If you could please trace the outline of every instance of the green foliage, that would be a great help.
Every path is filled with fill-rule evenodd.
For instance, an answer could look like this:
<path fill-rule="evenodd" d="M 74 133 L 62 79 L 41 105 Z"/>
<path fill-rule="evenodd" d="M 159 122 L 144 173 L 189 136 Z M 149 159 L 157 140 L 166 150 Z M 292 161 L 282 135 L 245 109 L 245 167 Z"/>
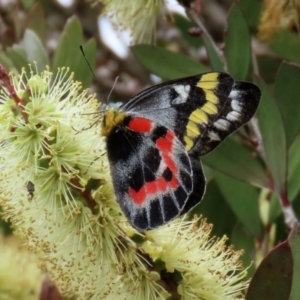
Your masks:
<path fill-rule="evenodd" d="M 147 68 L 152 72 L 161 77 L 168 80 L 188 76 L 199 73 L 207 72 L 210 70 L 203 65 L 185 56 L 167 50 L 163 48 L 146 45 L 138 45 L 133 47 L 132 46 L 132 51 L 136 58 Z"/>
<path fill-rule="evenodd" d="M 29 12 L 24 23 L 29 27 L 24 30 L 22 38 L 22 46 L 17 44 L 7 47 L 6 51 L 0 52 L 0 63 L 6 68 L 11 70 L 14 69 L 18 72 L 23 68 L 27 68 L 29 64 L 35 64 L 39 72 L 46 69 L 44 67 L 49 66 L 51 71 L 56 73 L 59 67 L 68 67 L 74 74 L 74 79 L 82 82 L 82 87 L 87 88 L 91 85 L 93 78 L 93 73 L 89 70 L 86 62 L 80 50 L 80 46 L 82 46 L 92 68 L 94 68 L 96 61 L 96 43 L 94 37 L 85 42 L 82 33 L 82 26 L 78 18 L 74 17 L 70 18 L 66 23 L 62 31 L 56 48 L 53 53 L 53 57 L 49 57 L 43 41 L 40 39 L 44 34 L 41 29 L 45 25 L 40 22 L 44 14 L 40 5 L 36 3 Z"/>
<path fill-rule="evenodd" d="M 246 299 L 248 300 L 269 299 L 279 300 L 284 299 L 289 299 L 293 274 L 292 271 L 293 267 L 293 263 L 291 249 L 287 242 L 284 242 L 273 249 L 266 257 L 259 267 L 254 275 L 248 291 Z M 279 268 L 280 272 L 277 272 Z"/>
<path fill-rule="evenodd" d="M 257 252 L 254 245 L 259 241 L 270 238 L 268 230 L 272 226 L 277 224 L 283 215 L 279 199 L 285 197 L 292 201 L 295 214 L 299 216 L 300 201 L 299 192 L 300 159 L 299 144 L 300 114 L 299 109 L 300 91 L 298 87 L 300 82 L 300 66 L 294 62 L 299 62 L 299 37 L 287 31 L 278 33 L 270 43 L 270 47 L 277 53 L 277 57 L 263 57 L 258 59 L 252 54 L 250 36 L 249 31 L 255 31 L 253 22 L 250 29 L 242 12 L 246 8 L 244 0 L 242 6 L 234 5 L 229 12 L 227 29 L 224 37 L 225 49 L 223 58 L 213 44 L 211 38 L 203 33 L 200 37 L 208 53 L 212 70 L 222 71 L 227 69 L 234 78 L 242 80 L 250 79 L 255 70 L 254 82 L 260 87 L 262 94 L 260 106 L 257 113 L 258 123 L 252 123 L 251 128 L 258 130 L 259 135 L 252 141 L 252 145 L 259 143 L 256 148 L 242 141 L 241 134 L 234 134 L 235 139 L 229 139 L 221 144 L 216 150 L 202 158 L 203 163 L 213 169 L 214 180 L 208 184 L 207 191 L 201 204 L 196 207 L 191 213 L 202 213 L 216 227 L 213 233 L 218 234 L 222 233 L 229 235 L 235 246 L 243 247 L 246 252 L 244 262 L 248 264 L 251 260 L 250 252 Z M 291 258 L 299 253 L 299 235 L 294 234 L 295 244 L 293 250 L 289 249 L 289 255 L 279 252 L 287 250 L 280 246 L 278 252 L 271 256 L 272 262 L 272 269 L 268 270 L 269 255 L 256 271 L 247 299 L 289 299 L 296 294 L 296 284 L 290 284 L 300 278 L 298 274 L 293 272 L 299 264 Z M 180 74 L 178 68 L 171 63 L 166 65 L 163 58 L 157 56 L 163 49 L 152 48 L 151 53 L 155 59 L 155 63 L 150 63 L 147 55 L 141 55 L 139 51 L 141 46 L 135 46 L 132 50 L 139 60 L 154 73 L 164 78 L 165 67 L 168 73 L 180 77 L 187 76 L 184 71 Z M 168 57 L 167 50 L 164 50 L 164 57 Z M 270 286 L 263 278 L 269 278 Z M 286 63 L 283 58 L 292 60 Z M 254 272 L 253 265 L 250 272 Z M 279 259 L 285 255 L 285 259 Z M 171 57 L 175 54 L 170 52 Z M 265 215 L 263 220 L 261 214 Z"/>
<path fill-rule="evenodd" d="M 287 240 L 279 244 L 276 238 L 282 234 L 272 232 L 280 227 L 285 216 L 279 199 L 291 201 L 296 217 L 300 217 L 300 88 L 300 40 L 298 35 L 288 29 L 279 30 L 270 41 L 264 45 L 270 49 L 260 56 L 253 45 L 258 28 L 262 6 L 261 1 L 243 0 L 238 4 L 234 3 L 227 13 L 227 23 L 217 43 L 213 34 L 200 30 L 199 36 L 188 35 L 188 29 L 199 25 L 195 20 L 191 21 L 179 16 L 174 16 L 175 24 L 182 38 L 177 41 L 176 47 L 167 41 L 160 41 L 160 47 L 147 45 L 135 45 L 130 48 L 135 58 L 133 67 L 117 71 L 126 78 L 132 77 L 142 85 L 149 83 L 150 72 L 166 80 L 194 75 L 212 70 L 229 72 L 236 80 L 251 80 L 260 87 L 262 94 L 261 102 L 255 118 L 244 128 L 225 141 L 214 151 L 201 159 L 206 168 L 209 172 L 207 190 L 203 200 L 190 214 L 201 214 L 214 224 L 213 233 L 219 237 L 226 234 L 236 248 L 246 250 L 242 262 L 248 266 L 253 259 L 258 266 L 260 258 L 273 248 L 256 270 L 253 263 L 248 274 L 254 274 L 246 300 L 274 299 L 300 299 L 299 283 L 300 277 L 300 251 L 299 232 L 295 230 L 283 237 Z M 46 10 L 40 3 L 32 1 L 20 1 L 25 11 L 25 19 L 21 25 L 20 20 L 14 19 L 14 40 L 10 37 L 4 37 L 0 53 L 0 63 L 9 70 L 20 73 L 22 68 L 26 68 L 35 61 L 38 70 L 43 71 L 47 65 L 54 73 L 61 67 L 69 67 L 74 74 L 75 79 L 81 81 L 85 88 L 91 86 L 93 78 L 79 49 L 81 44 L 92 68 L 102 63 L 95 53 L 103 51 L 97 38 L 86 36 L 81 20 L 75 16 L 70 17 L 64 24 L 55 48 L 50 54 L 46 41 L 47 24 L 45 20 Z M 206 59 L 199 59 L 200 48 L 208 53 Z M 142 70 L 140 77 L 133 69 Z M 124 66 L 124 60 L 115 63 Z M 115 60 L 113 55 L 106 60 Z"/>
<path fill-rule="evenodd" d="M 287 148 L 289 148 L 294 141 L 296 137 L 299 130 L 300 125 L 299 114 L 300 106 L 296 104 L 299 99 L 299 95 L 297 91 L 299 87 L 300 69 L 298 64 L 292 63 L 283 62 L 279 68 L 275 82 L 275 90 L 274 92 L 277 103 L 283 119 L 285 131 L 287 142 Z"/>
<path fill-rule="evenodd" d="M 274 189 L 278 191 L 278 193 L 286 193 L 287 162 L 287 152 L 286 137 L 284 129 L 284 124 L 282 118 L 281 113 L 275 100 L 265 85 L 261 80 L 255 79 L 255 83 L 259 86 L 262 92 L 262 98 L 260 106 L 257 112 L 260 130 L 263 142 L 265 154 L 265 162 L 272 176 L 273 180 Z M 270 130 L 270 128 L 276 128 L 276 130 Z"/>
<path fill-rule="evenodd" d="M 249 70 L 251 55 L 251 42 L 250 35 L 247 23 L 243 14 L 238 6 L 234 5 L 229 13 L 228 19 L 228 23 L 226 31 L 225 40 L 225 54 L 229 72 L 237 80 L 245 80 Z"/>
<path fill-rule="evenodd" d="M 253 156 L 250 150 L 231 139 L 227 139 L 217 149 L 210 154 L 202 158 L 202 161 L 207 165 L 214 169 L 234 178 L 256 186 L 263 187 L 270 187 L 270 179 L 266 173 L 262 164 L 260 160 L 259 160 Z"/>
<path fill-rule="evenodd" d="M 280 30 L 276 35 L 272 41 L 271 40 L 270 46 L 273 51 L 275 51 L 278 56 L 284 59 L 298 63 L 300 63 L 300 44 L 299 37 L 296 35 L 287 30 Z"/>
<path fill-rule="evenodd" d="M 253 277 L 247 293 L 246 300 L 257 300 L 272 299 L 276 300 L 287 299 L 298 299 L 300 296 L 299 280 L 300 276 L 300 254 L 299 256 L 300 239 L 299 230 L 292 230 L 288 239 L 275 247 L 265 258 L 258 268 Z"/>

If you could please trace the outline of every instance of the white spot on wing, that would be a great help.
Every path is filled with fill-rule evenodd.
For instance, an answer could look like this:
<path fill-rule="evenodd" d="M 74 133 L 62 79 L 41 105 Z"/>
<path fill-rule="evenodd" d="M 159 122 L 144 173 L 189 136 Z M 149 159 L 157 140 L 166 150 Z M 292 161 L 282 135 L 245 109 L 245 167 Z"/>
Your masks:
<path fill-rule="evenodd" d="M 220 130 L 228 130 L 230 126 L 230 122 L 226 121 L 228 120 L 222 119 L 220 119 L 215 122 L 213 124 L 214 127 Z"/>
<path fill-rule="evenodd" d="M 220 138 L 218 134 L 217 133 L 213 131 L 209 131 L 208 135 L 211 140 L 216 140 L 216 141 L 220 140 Z"/>
<path fill-rule="evenodd" d="M 188 85 L 177 85 L 173 86 L 174 90 L 180 95 L 172 101 L 172 104 L 181 104 L 186 102 L 188 98 L 190 90 L 190 86 Z"/>
<path fill-rule="evenodd" d="M 238 98 L 239 97 L 239 93 L 238 90 L 232 90 L 229 95 L 230 98 L 235 99 L 233 98 Z"/>
<path fill-rule="evenodd" d="M 236 100 L 232 100 L 231 102 L 231 106 L 234 111 L 241 112 L 242 110 L 242 103 L 240 101 Z"/>
<path fill-rule="evenodd" d="M 241 115 L 239 112 L 235 111 L 233 111 L 229 112 L 226 116 L 226 120 L 227 119 L 232 122 L 238 121 L 240 119 Z"/>

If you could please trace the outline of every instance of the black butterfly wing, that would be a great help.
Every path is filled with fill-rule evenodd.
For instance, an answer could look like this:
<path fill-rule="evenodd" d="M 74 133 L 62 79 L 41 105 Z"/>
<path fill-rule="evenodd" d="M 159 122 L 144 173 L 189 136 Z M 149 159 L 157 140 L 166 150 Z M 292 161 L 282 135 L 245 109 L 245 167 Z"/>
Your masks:
<path fill-rule="evenodd" d="M 260 97 L 260 89 L 253 84 L 246 82 L 235 82 L 230 75 L 223 73 L 208 73 L 189 77 L 166 82 L 147 89 L 136 96 L 123 106 L 124 109 L 133 114 L 146 117 L 174 131 L 189 153 L 193 153 L 197 155 L 202 155 L 206 154 L 212 150 L 225 138 L 241 126 L 249 121 L 254 114 L 258 106 Z"/>
<path fill-rule="evenodd" d="M 182 144 L 178 139 L 175 134 L 163 126 L 157 124 L 147 119 L 128 115 L 117 127 L 113 129 L 107 137 L 107 153 L 110 164 L 114 187 L 117 199 L 124 213 L 132 225 L 139 230 L 147 230 L 155 228 L 165 224 L 183 213 L 188 202 L 189 209 L 201 201 L 205 188 L 205 179 L 202 170 L 200 160 L 191 161 L 190 157 Z"/>
<path fill-rule="evenodd" d="M 116 196 L 123 211 L 133 226 L 141 230 L 145 230 L 155 228 L 164 224 L 187 211 L 200 202 L 205 190 L 205 181 L 199 157 L 211 151 L 227 136 L 251 119 L 255 112 L 259 103 L 260 91 L 255 85 L 247 82 L 235 82 L 227 73 L 208 73 L 171 81 L 152 87 L 140 93 L 118 110 L 109 109 L 103 118 L 102 134 L 107 137 L 107 150 Z M 160 148 L 157 141 L 163 141 L 164 147 Z"/>

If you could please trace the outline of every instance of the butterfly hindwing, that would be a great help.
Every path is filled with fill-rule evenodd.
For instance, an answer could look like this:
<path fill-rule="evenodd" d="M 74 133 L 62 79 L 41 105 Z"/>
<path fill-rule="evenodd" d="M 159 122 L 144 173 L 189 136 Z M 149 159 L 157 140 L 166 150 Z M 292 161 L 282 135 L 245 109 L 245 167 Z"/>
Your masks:
<path fill-rule="evenodd" d="M 170 81 L 154 86 L 140 93 L 118 109 L 110 108 L 105 112 L 102 122 L 102 135 L 106 137 L 108 154 L 116 197 L 123 211 L 131 224 L 136 228 L 142 230 L 156 228 L 185 213 L 200 202 L 205 190 L 205 181 L 199 156 L 207 154 L 229 135 L 252 118 L 258 106 L 260 97 L 260 89 L 253 84 L 246 82 L 235 82 L 229 74 L 213 72 Z"/>
<path fill-rule="evenodd" d="M 217 113 L 207 118 L 207 123 L 201 121 L 198 125 L 199 131 L 199 135 L 193 139 L 188 132 L 185 134 L 188 136 L 188 142 L 185 146 L 189 148 L 189 142 L 194 146 L 189 151 L 201 156 L 207 154 L 215 148 L 228 136 L 252 118 L 258 106 L 260 98 L 260 91 L 254 84 L 246 82 L 234 82 L 234 83 L 230 92 L 226 99 L 222 98 L 219 98 L 220 105 L 216 107 Z M 195 112 L 193 112 L 189 118 L 189 121 L 187 127 L 187 132 L 189 131 L 189 126 L 194 126 L 198 124 L 195 122 L 191 122 L 191 116 L 197 120 Z"/>
<path fill-rule="evenodd" d="M 111 132 L 107 139 L 107 148 L 116 195 L 118 201 L 126 216 L 131 222 L 133 226 L 141 230 L 145 230 L 158 227 L 168 222 L 181 214 L 189 199 L 194 190 L 194 179 L 193 175 L 198 174 L 199 183 L 203 181 L 201 189 L 197 189 L 197 201 L 202 198 L 204 191 L 205 184 L 200 162 L 197 165 L 196 169 L 191 163 L 188 153 L 173 132 L 164 127 L 144 118 L 127 116 L 115 131 Z"/>

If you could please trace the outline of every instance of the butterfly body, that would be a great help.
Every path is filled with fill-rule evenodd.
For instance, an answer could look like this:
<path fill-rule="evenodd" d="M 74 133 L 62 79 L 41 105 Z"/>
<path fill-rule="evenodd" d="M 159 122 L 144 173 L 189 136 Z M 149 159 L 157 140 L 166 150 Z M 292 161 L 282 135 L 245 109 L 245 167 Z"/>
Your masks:
<path fill-rule="evenodd" d="M 256 86 L 250 83 L 236 82 L 226 73 L 207 73 L 186 78 L 170 81 L 147 89 L 136 96 L 119 108 L 109 108 L 104 115 L 102 123 L 102 135 L 106 137 L 108 157 L 117 200 L 130 223 L 139 230 L 149 230 L 160 226 L 183 214 L 200 202 L 205 191 L 205 180 L 199 156 L 206 154 L 215 148 L 223 139 L 249 120 L 255 112 L 259 102 L 260 92 Z"/>

